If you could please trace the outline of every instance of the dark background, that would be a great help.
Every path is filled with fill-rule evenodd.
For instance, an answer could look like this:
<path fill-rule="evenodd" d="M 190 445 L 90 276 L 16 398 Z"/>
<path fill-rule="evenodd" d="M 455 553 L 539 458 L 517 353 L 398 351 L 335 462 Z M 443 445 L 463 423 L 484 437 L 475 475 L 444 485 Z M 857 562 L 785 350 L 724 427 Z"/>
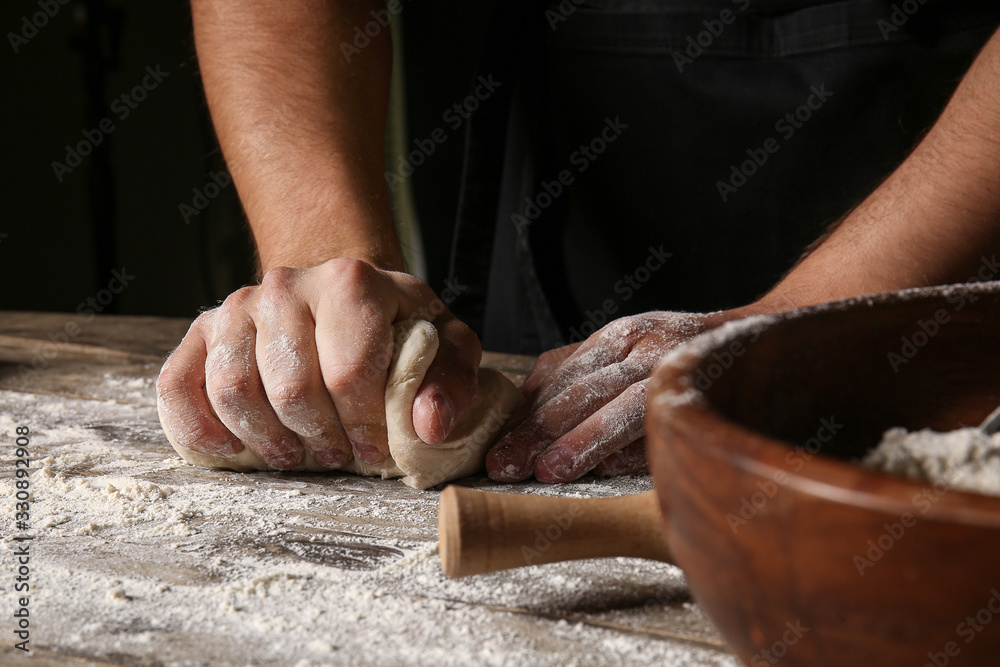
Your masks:
<path fill-rule="evenodd" d="M 205 105 L 194 48 L 188 3 L 109 2 L 41 0 L 59 11 L 14 53 L 10 33 L 22 33 L 24 19 L 42 11 L 37 1 L 4 3 L 0 13 L 3 59 L 3 213 L 0 222 L 0 310 L 70 311 L 108 285 L 113 267 L 136 277 L 105 309 L 104 313 L 193 316 L 240 286 L 253 282 L 253 250 L 234 186 L 222 189 L 205 210 L 185 221 L 179 209 L 224 168 Z M 488 3 L 426 3 L 404 0 L 403 25 L 409 144 L 442 124 L 441 113 L 467 94 L 489 10 Z M 432 286 L 440 290 L 446 267 L 460 171 L 461 141 L 446 141 L 411 177 Z M 66 144 L 75 145 L 108 114 L 116 128 L 93 153 L 59 183 L 51 162 L 66 162 Z M 159 65 L 169 75 L 123 120 L 104 107 L 142 81 L 146 67 Z"/>

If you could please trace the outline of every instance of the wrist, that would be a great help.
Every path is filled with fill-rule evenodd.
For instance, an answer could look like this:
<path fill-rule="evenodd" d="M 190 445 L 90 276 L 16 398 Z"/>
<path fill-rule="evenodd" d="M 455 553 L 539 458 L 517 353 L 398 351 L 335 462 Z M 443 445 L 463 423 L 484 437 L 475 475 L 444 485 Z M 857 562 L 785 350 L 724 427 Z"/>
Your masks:
<path fill-rule="evenodd" d="M 400 271 L 404 269 L 403 257 L 395 231 L 391 212 L 385 198 L 375 195 L 361 201 L 331 194 L 325 196 L 306 193 L 297 193 L 273 201 L 273 205 L 247 207 L 247 214 L 257 250 L 259 270 L 263 273 L 277 266 L 304 268 L 315 266 L 335 257 L 349 257 L 362 260 L 380 269 Z M 292 201 L 301 202 L 294 204 L 284 204 Z M 307 201 L 313 205 L 301 204 Z"/>
<path fill-rule="evenodd" d="M 273 268 L 280 266 L 295 268 L 307 268 L 317 266 L 331 259 L 338 258 L 348 258 L 359 259 L 381 270 L 398 271 L 405 271 L 402 254 L 395 239 L 381 241 L 374 239 L 364 242 L 346 244 L 337 239 L 319 238 L 312 241 L 307 233 L 305 243 L 295 242 L 283 243 L 279 242 L 265 243 L 258 242 L 258 267 L 261 275 Z"/>
<path fill-rule="evenodd" d="M 772 291 L 762 297 L 758 300 L 744 306 L 706 314 L 703 319 L 708 329 L 715 328 L 729 322 L 759 315 L 772 314 L 796 308 L 798 305 L 787 299 L 781 294 L 776 294 Z"/>

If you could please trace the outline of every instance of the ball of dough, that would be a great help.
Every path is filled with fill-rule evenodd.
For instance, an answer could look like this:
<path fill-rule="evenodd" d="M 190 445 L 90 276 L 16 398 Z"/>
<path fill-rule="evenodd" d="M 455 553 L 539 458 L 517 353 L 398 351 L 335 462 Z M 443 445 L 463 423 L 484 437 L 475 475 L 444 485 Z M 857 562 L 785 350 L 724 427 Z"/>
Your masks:
<path fill-rule="evenodd" d="M 390 456 L 380 464 L 367 464 L 355 458 L 341 470 L 386 478 L 402 477 L 402 481 L 411 487 L 423 489 L 482 470 L 486 453 L 499 430 L 522 399 L 519 389 L 499 372 L 483 368 L 479 369 L 478 392 L 471 406 L 463 413 L 446 442 L 430 446 L 418 437 L 412 423 L 412 407 L 415 396 L 438 349 L 437 331 L 431 323 L 423 320 L 407 320 L 393 325 L 394 353 L 388 372 L 385 398 L 387 431 Z M 178 444 L 164 426 L 168 440 L 182 458 L 194 465 L 243 471 L 272 469 L 249 448 L 231 457 L 213 456 L 194 452 Z M 318 465 L 307 450 L 304 461 L 292 470 L 329 472 L 329 468 Z M 161 426 L 163 410 L 160 404 Z"/>

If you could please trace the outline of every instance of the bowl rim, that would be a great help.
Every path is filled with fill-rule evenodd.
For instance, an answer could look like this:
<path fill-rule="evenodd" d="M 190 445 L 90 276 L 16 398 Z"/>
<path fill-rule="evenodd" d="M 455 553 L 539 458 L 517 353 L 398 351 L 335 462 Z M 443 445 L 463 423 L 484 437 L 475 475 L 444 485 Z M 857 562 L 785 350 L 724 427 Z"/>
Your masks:
<path fill-rule="evenodd" d="M 828 316 L 837 312 L 890 308 L 901 302 L 932 300 L 959 292 L 965 294 L 1000 295 L 1000 281 L 986 283 L 960 284 L 910 289 L 852 298 L 728 322 L 696 337 L 676 348 L 661 360 L 654 372 L 649 401 L 650 427 L 657 432 L 683 432 L 687 436 L 715 432 L 697 448 L 704 455 L 729 462 L 740 470 L 773 480 L 775 474 L 784 473 L 789 479 L 783 484 L 805 494 L 846 505 L 878 510 L 897 517 L 909 512 L 922 521 L 941 521 L 979 526 L 1000 527 L 1000 497 L 956 489 L 940 484 L 946 491 L 937 494 L 937 485 L 913 480 L 899 475 L 869 470 L 860 465 L 817 452 L 798 472 L 781 463 L 797 445 L 749 429 L 712 408 L 704 392 L 695 387 L 692 372 L 702 360 L 726 346 L 803 319 Z M 929 491 L 938 495 L 929 510 L 917 513 L 916 497 Z"/>

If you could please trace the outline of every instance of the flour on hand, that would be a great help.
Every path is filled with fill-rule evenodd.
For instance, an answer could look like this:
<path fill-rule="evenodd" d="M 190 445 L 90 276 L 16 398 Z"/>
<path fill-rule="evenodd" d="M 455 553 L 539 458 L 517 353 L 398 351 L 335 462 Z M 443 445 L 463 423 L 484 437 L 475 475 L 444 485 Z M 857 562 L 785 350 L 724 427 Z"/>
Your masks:
<path fill-rule="evenodd" d="M 438 348 L 437 330 L 425 320 L 408 320 L 394 325 L 394 355 L 388 371 L 385 399 L 388 441 L 390 456 L 380 464 L 367 464 L 356 458 L 340 470 L 387 478 L 403 477 L 402 481 L 411 487 L 423 489 L 482 470 L 486 453 L 500 428 L 522 399 L 519 389 L 499 372 L 483 368 L 479 369 L 478 392 L 472 404 L 459 419 L 447 440 L 437 445 L 425 444 L 417 435 L 412 423 L 412 405 L 427 370 L 433 361 Z M 205 467 L 233 469 L 239 471 L 270 470 L 269 466 L 248 447 L 235 456 L 221 457 L 197 453 L 178 444 L 164 426 L 164 431 L 177 453 L 189 463 Z M 316 471 L 329 472 L 329 468 L 317 464 L 307 450 L 305 460 L 293 471 Z"/>

